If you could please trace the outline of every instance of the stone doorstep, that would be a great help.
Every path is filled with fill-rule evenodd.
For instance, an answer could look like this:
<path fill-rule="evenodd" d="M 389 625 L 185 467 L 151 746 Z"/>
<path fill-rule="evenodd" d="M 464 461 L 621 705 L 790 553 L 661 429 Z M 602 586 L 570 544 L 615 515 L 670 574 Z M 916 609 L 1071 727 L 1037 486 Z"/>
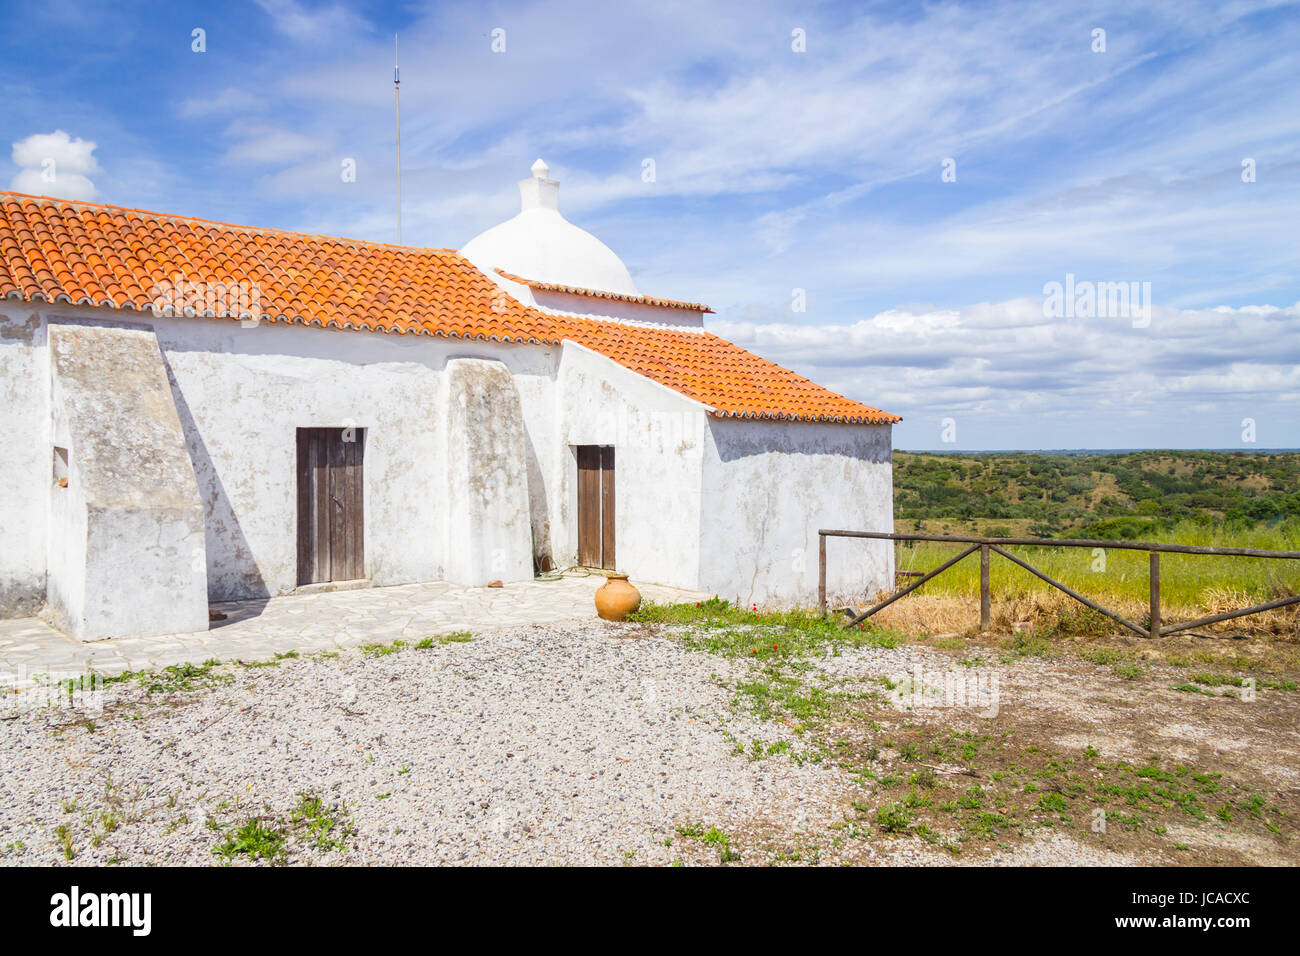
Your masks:
<path fill-rule="evenodd" d="M 296 587 L 290 596 L 309 595 L 363 589 L 368 589 L 372 587 L 371 580 L 367 578 L 344 581 L 320 582 Z"/>

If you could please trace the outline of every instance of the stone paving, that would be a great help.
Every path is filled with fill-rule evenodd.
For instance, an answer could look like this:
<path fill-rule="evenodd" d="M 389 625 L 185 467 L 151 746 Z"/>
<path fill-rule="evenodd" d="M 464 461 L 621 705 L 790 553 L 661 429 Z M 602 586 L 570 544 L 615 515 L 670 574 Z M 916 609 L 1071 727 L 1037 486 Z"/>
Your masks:
<path fill-rule="evenodd" d="M 467 587 L 444 582 L 335 591 L 211 605 L 228 617 L 212 623 L 206 632 L 84 642 L 75 641 L 36 618 L 0 620 L 0 687 L 25 688 L 42 678 L 63 679 L 87 672 L 109 675 L 214 659 L 256 661 L 291 651 L 307 653 L 403 640 L 413 642 L 437 634 L 514 626 L 588 622 L 596 619 L 593 596 L 605 577 L 595 574 L 552 581 L 515 582 L 501 588 Z M 644 599 L 665 602 L 696 601 L 708 596 L 697 592 L 635 582 Z"/>

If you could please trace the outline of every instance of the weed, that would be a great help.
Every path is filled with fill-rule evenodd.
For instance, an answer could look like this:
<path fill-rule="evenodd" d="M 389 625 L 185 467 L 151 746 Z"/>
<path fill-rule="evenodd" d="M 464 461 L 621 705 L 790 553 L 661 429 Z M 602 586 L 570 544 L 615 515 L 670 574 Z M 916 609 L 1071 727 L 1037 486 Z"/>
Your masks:
<path fill-rule="evenodd" d="M 718 849 L 720 862 L 724 864 L 740 859 L 740 854 L 732 848 L 730 836 L 715 826 L 711 826 L 706 829 L 702 824 L 696 823 L 678 824 L 676 831 L 681 837 L 697 840 Z M 671 845 L 670 838 L 664 845 Z"/>
<path fill-rule="evenodd" d="M 212 659 L 198 665 L 187 663 L 167 666 L 158 671 L 126 672 L 111 678 L 105 678 L 105 683 L 134 679 L 150 694 L 166 694 L 199 691 L 233 683 L 233 676 L 215 669 L 221 666 L 219 661 Z"/>
<path fill-rule="evenodd" d="M 55 829 L 55 833 L 56 841 L 65 859 L 70 862 L 76 857 L 76 851 L 73 844 L 71 827 L 67 824 L 60 824 Z"/>
<path fill-rule="evenodd" d="M 1069 805 L 1064 797 L 1060 793 L 1054 792 L 1048 792 L 1043 794 L 1039 799 L 1038 804 L 1039 809 L 1049 812 L 1060 813 L 1066 813 L 1069 809 Z"/>
<path fill-rule="evenodd" d="M 898 803 L 892 803 L 876 811 L 875 821 L 882 831 L 890 833 L 898 833 L 907 831 L 912 822 L 911 815 L 905 807 Z"/>
<path fill-rule="evenodd" d="M 359 648 L 366 657 L 379 657 L 388 656 L 401 651 L 408 646 L 407 642 L 400 640 L 396 640 L 389 644 L 377 643 L 362 644 Z"/>
<path fill-rule="evenodd" d="M 345 806 L 329 807 L 315 794 L 308 792 L 300 792 L 298 805 L 291 813 L 291 821 L 294 826 L 303 830 L 307 842 L 316 849 L 324 851 L 345 849 L 345 843 L 354 830 Z"/>
<path fill-rule="evenodd" d="M 282 829 L 264 823 L 259 819 L 251 819 L 242 826 L 228 833 L 225 839 L 212 850 L 214 854 L 229 861 L 242 854 L 252 860 L 265 859 L 273 863 L 284 862 L 286 855 L 286 838 Z"/>
<path fill-rule="evenodd" d="M 687 646 L 731 657 L 745 657 L 762 661 L 794 659 L 845 646 L 897 647 L 906 640 L 901 633 L 869 622 L 854 628 L 845 628 L 841 621 L 804 609 L 767 612 L 732 604 L 715 597 L 700 603 L 663 604 L 645 602 L 627 618 L 641 623 L 687 624 L 696 626 L 681 638 Z"/>

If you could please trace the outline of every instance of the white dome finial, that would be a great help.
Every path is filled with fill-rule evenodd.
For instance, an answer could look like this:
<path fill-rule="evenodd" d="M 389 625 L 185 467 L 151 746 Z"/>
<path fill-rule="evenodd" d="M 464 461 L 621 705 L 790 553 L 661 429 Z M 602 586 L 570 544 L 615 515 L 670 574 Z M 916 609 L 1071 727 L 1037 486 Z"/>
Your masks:
<path fill-rule="evenodd" d="M 532 177 L 519 182 L 521 194 L 521 207 L 523 211 L 539 209 L 558 211 L 558 182 L 549 179 L 549 166 L 540 158 L 531 167 Z"/>
<path fill-rule="evenodd" d="M 631 295 L 638 293 L 626 267 L 616 254 L 591 234 L 567 221 L 558 211 L 558 181 L 549 178 L 550 168 L 539 158 L 531 167 L 531 176 L 518 182 L 521 198 L 521 212 L 511 219 L 481 233 L 462 248 L 462 254 L 487 275 L 494 278 L 497 270 L 537 281 Z"/>

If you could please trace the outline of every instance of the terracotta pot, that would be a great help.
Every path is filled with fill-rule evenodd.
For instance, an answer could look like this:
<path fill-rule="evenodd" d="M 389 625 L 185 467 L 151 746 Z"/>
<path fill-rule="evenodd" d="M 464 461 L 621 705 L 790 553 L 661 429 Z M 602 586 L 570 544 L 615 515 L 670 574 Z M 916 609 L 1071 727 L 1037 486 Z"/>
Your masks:
<path fill-rule="evenodd" d="M 605 584 L 600 587 L 595 595 L 595 605 L 600 618 L 611 621 L 622 621 L 630 613 L 638 608 L 641 600 L 640 592 L 628 581 L 628 574 L 609 573 Z"/>

